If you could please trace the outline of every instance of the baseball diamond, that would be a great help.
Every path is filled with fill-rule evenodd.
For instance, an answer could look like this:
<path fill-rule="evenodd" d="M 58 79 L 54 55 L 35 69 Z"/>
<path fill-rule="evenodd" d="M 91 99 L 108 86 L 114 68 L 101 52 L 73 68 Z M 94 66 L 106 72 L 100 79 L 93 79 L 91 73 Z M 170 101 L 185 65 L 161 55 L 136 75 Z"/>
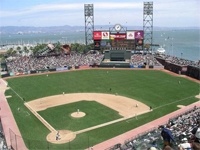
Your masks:
<path fill-rule="evenodd" d="M 56 141 L 51 139 L 54 139 L 55 135 L 56 134 L 51 134 L 52 136 L 50 139 L 50 135 L 48 135 L 49 142 L 58 143 L 66 143 L 75 139 L 74 134 L 75 134 L 79 134 L 88 131 L 114 123 L 134 117 L 136 115 L 138 115 L 149 112 L 150 110 L 148 106 L 142 103 L 132 99 L 121 96 L 111 95 L 112 94 L 84 93 L 75 93 L 73 94 L 57 95 L 55 96 L 47 97 L 39 99 L 25 103 L 25 104 L 30 111 L 48 128 L 51 132 L 55 133 L 56 130 L 46 121 L 36 112 L 39 111 L 44 110 L 46 109 L 57 106 L 71 103 L 81 101 L 81 99 L 87 99 L 88 101 L 92 101 L 94 100 L 110 108 L 116 110 L 122 117 L 123 115 L 123 119 L 120 119 L 103 124 L 78 131 L 73 132 L 75 133 L 73 134 L 69 133 L 62 132 L 62 135 L 67 135 Z M 78 119 L 80 114 L 83 118 L 85 114 L 85 113 L 76 111 L 78 112 L 76 112 L 71 113 L 72 117 L 77 117 Z M 136 103 L 138 105 L 139 103 L 139 107 L 135 107 Z"/>
<path fill-rule="evenodd" d="M 138 70 L 124 69 L 117 69 L 92 69 L 62 72 L 56 73 L 40 74 L 6 79 L 6 82 L 1 79 L 1 86 L 6 96 L 10 96 L 7 99 L 20 131 L 15 133 L 9 130 L 6 134 L 11 135 L 9 141 L 12 146 L 17 147 L 15 142 L 19 144 L 19 136 L 22 136 L 27 149 L 47 149 L 48 146 L 51 149 L 84 149 L 90 147 L 133 129 L 167 114 L 190 104 L 199 101 L 195 96 L 199 94 L 198 88 L 199 82 L 194 82 L 189 80 L 183 76 L 169 74 L 161 70 L 151 69 L 142 69 Z M 76 115 L 84 113 L 82 117 L 75 117 L 70 114 Z M 17 137 L 16 142 L 13 137 Z M 14 127 L 10 126 L 10 129 Z"/>

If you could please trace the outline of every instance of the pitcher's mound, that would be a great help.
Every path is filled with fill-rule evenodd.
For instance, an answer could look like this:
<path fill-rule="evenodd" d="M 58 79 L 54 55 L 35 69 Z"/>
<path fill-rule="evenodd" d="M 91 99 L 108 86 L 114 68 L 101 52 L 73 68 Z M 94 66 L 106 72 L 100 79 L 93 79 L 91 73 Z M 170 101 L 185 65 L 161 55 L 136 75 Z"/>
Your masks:
<path fill-rule="evenodd" d="M 56 144 L 62 144 L 67 143 L 75 139 L 76 135 L 74 132 L 67 130 L 60 130 L 58 131 L 54 131 L 48 134 L 46 138 L 48 142 L 50 142 Z M 57 134 L 59 132 L 58 136 L 59 134 L 57 141 L 56 138 Z"/>
<path fill-rule="evenodd" d="M 83 112 L 75 112 L 70 115 L 75 118 L 80 118 L 85 116 L 86 114 Z"/>

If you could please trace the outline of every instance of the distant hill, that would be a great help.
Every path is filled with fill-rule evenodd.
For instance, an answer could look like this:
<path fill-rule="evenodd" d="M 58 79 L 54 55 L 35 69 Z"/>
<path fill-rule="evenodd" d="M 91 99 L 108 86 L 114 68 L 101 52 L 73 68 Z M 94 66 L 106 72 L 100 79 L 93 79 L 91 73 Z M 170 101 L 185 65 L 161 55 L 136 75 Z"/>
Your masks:
<path fill-rule="evenodd" d="M 85 28 L 82 26 L 70 26 L 66 25 L 64 26 L 57 26 L 45 27 L 41 27 L 25 26 L 6 26 L 0 27 L 0 32 L 3 33 L 14 33 L 12 34 L 20 33 L 18 34 L 25 33 L 51 33 L 64 32 L 71 31 L 82 30 Z"/>
<path fill-rule="evenodd" d="M 85 26 L 73 26 L 65 25 L 63 26 L 58 26 L 42 27 L 24 26 L 4 26 L 0 27 L 0 33 L 3 34 L 11 33 L 14 34 L 33 33 L 56 33 L 61 32 L 78 31 L 85 31 Z M 188 29 L 199 29 L 199 27 L 188 27 L 182 28 L 184 27 L 179 28 L 179 27 L 174 28 L 166 27 L 158 27 L 154 26 L 154 30 L 171 30 Z M 115 25 L 95 25 L 95 30 L 99 29 L 100 30 L 108 30 L 110 26 L 111 27 Z M 123 26 L 125 27 L 129 30 L 141 30 L 144 28 L 141 26 Z"/>

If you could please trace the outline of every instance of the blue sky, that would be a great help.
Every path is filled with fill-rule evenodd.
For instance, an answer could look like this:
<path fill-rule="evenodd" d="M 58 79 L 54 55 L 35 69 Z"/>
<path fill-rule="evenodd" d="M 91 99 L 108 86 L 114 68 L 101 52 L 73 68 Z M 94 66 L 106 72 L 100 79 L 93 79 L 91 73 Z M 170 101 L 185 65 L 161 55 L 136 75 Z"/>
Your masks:
<path fill-rule="evenodd" d="M 94 1 L 89 0 L 85 1 L 79 0 L 0 0 L 0 26 L 51 26 L 70 25 L 74 26 L 77 25 L 84 26 L 84 4 L 94 4 L 94 17 L 95 25 L 104 25 L 113 24 L 119 23 L 123 25 L 134 26 L 143 26 L 143 2 L 145 1 L 139 0 L 92 0 Z M 152 0 L 154 4 L 154 16 L 153 18 L 154 22 L 154 26 L 167 27 L 185 27 L 200 26 L 200 17 L 199 13 L 200 5 L 200 0 Z"/>

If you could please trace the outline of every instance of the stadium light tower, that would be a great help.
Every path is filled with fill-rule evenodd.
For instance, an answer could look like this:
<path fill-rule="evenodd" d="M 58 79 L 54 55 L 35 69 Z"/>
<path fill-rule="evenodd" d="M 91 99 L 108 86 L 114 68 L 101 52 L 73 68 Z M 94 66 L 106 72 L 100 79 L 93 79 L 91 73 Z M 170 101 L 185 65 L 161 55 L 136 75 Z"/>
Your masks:
<path fill-rule="evenodd" d="M 153 35 L 153 2 L 144 2 L 143 9 L 143 26 L 144 36 L 144 40 L 143 44 L 144 48 L 148 50 L 148 51 L 152 51 Z"/>
<path fill-rule="evenodd" d="M 94 23 L 94 15 L 93 4 L 84 4 L 84 8 L 85 24 L 85 44 L 87 45 L 93 43 L 93 39 Z"/>

